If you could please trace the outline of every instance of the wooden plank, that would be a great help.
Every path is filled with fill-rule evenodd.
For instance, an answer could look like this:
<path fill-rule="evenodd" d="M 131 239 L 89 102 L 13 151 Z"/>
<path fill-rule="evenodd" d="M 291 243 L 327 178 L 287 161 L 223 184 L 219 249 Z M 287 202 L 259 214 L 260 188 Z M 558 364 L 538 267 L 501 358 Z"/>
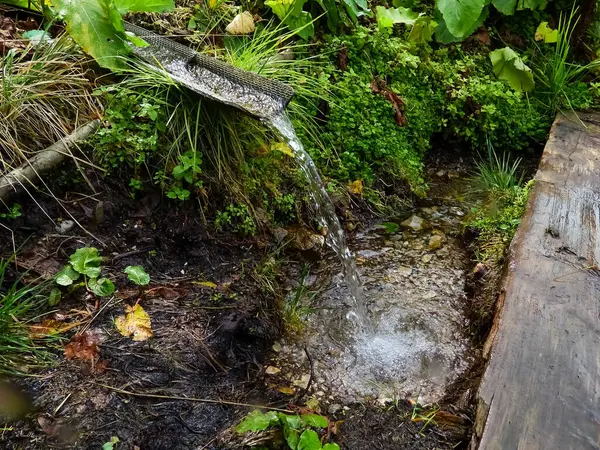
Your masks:
<path fill-rule="evenodd" d="M 543 450 L 600 449 L 600 268 L 600 115 L 584 114 L 579 119 L 561 115 L 556 119 L 543 155 L 527 210 L 511 246 L 511 252 L 494 326 L 486 347 L 492 353 L 478 393 L 478 405 L 473 447 L 479 443 L 479 450 L 545 449 Z"/>

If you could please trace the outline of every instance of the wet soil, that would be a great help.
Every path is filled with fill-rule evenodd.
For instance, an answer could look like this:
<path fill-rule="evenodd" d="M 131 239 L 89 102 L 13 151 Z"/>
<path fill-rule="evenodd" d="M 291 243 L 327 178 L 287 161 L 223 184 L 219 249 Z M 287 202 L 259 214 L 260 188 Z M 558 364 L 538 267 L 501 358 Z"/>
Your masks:
<path fill-rule="evenodd" d="M 109 362 L 105 370 L 97 370 L 86 361 L 66 360 L 61 349 L 57 349 L 57 366 L 39 373 L 40 378 L 19 378 L 15 380 L 33 399 L 33 411 L 23 420 L 12 424 L 12 431 L 0 434 L 0 447 L 9 449 L 98 448 L 117 435 L 122 449 L 216 449 L 235 448 L 226 430 L 251 409 L 235 403 L 287 408 L 310 403 L 316 410 L 342 422 L 340 434 L 335 438 L 343 449 L 361 450 L 365 448 L 406 449 L 451 448 L 467 439 L 471 410 L 462 394 L 470 388 L 459 384 L 452 388 L 454 406 L 437 395 L 441 407 L 432 422 L 426 419 L 432 411 L 416 409 L 406 396 L 372 396 L 359 403 L 338 400 L 304 351 L 297 358 L 302 371 L 269 375 L 268 367 L 276 363 L 281 347 L 285 313 L 280 306 L 306 284 L 308 293 L 324 294 L 324 286 L 331 286 L 332 264 L 313 264 L 302 255 L 289 250 L 284 260 L 266 235 L 245 239 L 230 235 L 212 235 L 204 224 L 202 214 L 192 207 L 174 206 L 155 191 L 133 201 L 121 187 L 97 183 L 98 194 L 91 197 L 63 191 L 61 207 L 51 197 L 39 200 L 45 214 L 32 202 L 22 199 L 23 216 L 10 224 L 14 237 L 3 231 L 3 256 L 11 253 L 13 239 L 20 248 L 18 265 L 44 276 L 54 275 L 78 247 L 95 245 L 106 258 L 103 274 L 114 280 L 118 290 L 114 298 L 97 301 L 82 289 L 66 296 L 48 317 L 71 322 L 82 321 L 82 325 L 69 331 L 61 345 L 65 345 L 75 332 L 85 330 L 99 341 L 100 360 Z M 417 293 L 453 291 L 453 285 L 464 283 L 462 272 L 468 267 L 468 256 L 462 249 L 455 269 L 450 264 L 433 274 L 429 265 L 441 257 L 427 248 L 433 230 L 409 235 L 409 246 L 363 221 L 363 234 L 358 233 L 350 240 L 354 250 L 363 252 L 359 261 L 368 273 L 370 261 L 386 258 L 380 247 L 390 247 L 393 254 L 406 257 L 404 265 L 411 267 L 418 279 L 435 278 L 440 286 L 414 285 Z M 136 342 L 117 333 L 113 320 L 138 301 L 151 317 L 154 336 L 148 342 Z M 127 281 L 122 269 L 129 265 L 143 265 L 153 280 L 143 296 Z M 441 206 L 432 204 L 419 212 L 439 228 L 435 215 Z M 444 205 L 439 220 L 450 218 L 455 231 L 459 216 Z M 445 245 L 460 247 L 460 237 L 454 232 L 445 232 Z M 379 290 L 377 279 L 366 280 L 368 289 Z M 312 269 L 302 284 L 302 268 L 308 264 Z M 434 261 L 423 263 L 423 256 L 430 252 Z M 229 404 L 209 403 L 199 400 L 225 401 Z M 75 218 L 85 229 L 68 222 Z M 456 269 L 456 283 L 451 280 Z"/>
<path fill-rule="evenodd" d="M 91 198 L 63 203 L 73 217 L 69 216 L 52 200 L 41 204 L 55 225 L 34 205 L 27 206 L 21 219 L 11 224 L 17 246 L 22 246 L 17 261 L 21 269 L 27 268 L 44 276 L 55 273 L 76 249 L 83 246 L 96 246 L 106 258 L 103 275 L 115 280 L 118 290 L 114 298 L 92 299 L 83 288 L 65 297 L 49 317 L 69 322 L 82 321 L 73 331 L 85 329 L 98 340 L 100 361 L 108 361 L 106 370 L 96 370 L 86 361 L 66 360 L 59 351 L 57 367 L 37 374 L 41 378 L 20 378 L 16 381 L 33 398 L 34 410 L 27 419 L 13 424 L 13 431 L 0 434 L 0 448 L 47 449 L 66 445 L 70 448 L 99 448 L 113 436 L 118 436 L 124 448 L 161 449 L 216 448 L 215 437 L 247 412 L 247 407 L 178 400 L 167 397 L 185 397 L 233 402 L 285 406 L 287 402 L 264 393 L 260 383 L 263 355 L 281 331 L 275 293 L 266 289 L 257 269 L 270 248 L 259 239 L 241 240 L 234 236 L 210 236 L 196 211 L 179 209 L 161 201 L 160 195 L 152 194 L 136 202 L 108 188 L 104 194 Z M 125 305 L 141 304 L 150 317 L 154 336 L 148 342 L 135 342 L 116 331 L 112 321 L 123 313 Z M 128 281 L 122 271 L 127 265 L 144 265 L 153 281 L 143 295 Z M 114 389 L 161 396 L 166 398 L 146 398 L 122 394 Z M 12 251 L 11 238 L 6 232 L 3 236 L 5 256 Z M 87 232 L 74 225 L 68 230 L 71 218 L 81 223 Z"/>

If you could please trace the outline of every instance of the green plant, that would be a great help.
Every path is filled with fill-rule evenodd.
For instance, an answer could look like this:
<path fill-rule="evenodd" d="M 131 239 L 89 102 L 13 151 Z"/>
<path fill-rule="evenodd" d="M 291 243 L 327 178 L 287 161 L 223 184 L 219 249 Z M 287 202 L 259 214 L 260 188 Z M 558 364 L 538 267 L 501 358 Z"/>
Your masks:
<path fill-rule="evenodd" d="M 84 280 L 74 287 L 84 286 L 91 292 L 97 296 L 110 296 L 114 293 L 115 289 L 114 283 L 105 277 L 100 277 L 102 269 L 102 258 L 100 257 L 97 249 L 92 247 L 83 247 L 76 250 L 70 257 L 70 261 L 55 277 L 56 283 L 61 286 L 72 286 L 82 275 Z"/>
<path fill-rule="evenodd" d="M 143 267 L 144 266 L 128 266 L 124 269 L 124 273 L 128 275 L 128 279 L 138 286 L 143 286 L 148 285 L 150 281 L 150 277 Z"/>
<path fill-rule="evenodd" d="M 14 49 L 0 54 L 0 65 L 2 72 L 0 79 L 0 172 L 5 172 L 14 168 L 25 161 L 34 152 L 53 143 L 69 134 L 78 124 L 98 116 L 98 108 L 91 95 L 92 83 L 87 75 L 89 62 L 75 47 L 68 37 L 61 35 L 48 44 L 18 50 Z"/>
<path fill-rule="evenodd" d="M 253 235 L 256 231 L 256 225 L 250 213 L 248 206 L 243 204 L 229 204 L 224 211 L 217 211 L 215 221 L 215 225 L 216 229 L 221 231 L 227 229 L 242 235 Z"/>
<path fill-rule="evenodd" d="M 17 0 L 18 5 L 27 8 L 31 7 L 44 12 L 45 17 L 57 18 L 64 21 L 68 32 L 77 44 L 81 46 L 84 51 L 96 59 L 101 66 L 111 69 L 118 69 L 123 67 L 125 63 L 123 58 L 131 53 L 129 42 L 138 46 L 148 45 L 145 41 L 126 31 L 124 27 L 123 16 L 132 12 L 160 12 L 173 9 L 174 5 L 173 0 L 154 0 L 150 1 L 128 0 L 88 0 L 84 1 L 60 0 Z"/>
<path fill-rule="evenodd" d="M 514 196 L 520 192 L 523 179 L 523 173 L 519 174 L 519 166 L 521 162 L 521 157 L 511 160 L 510 156 L 506 153 L 499 157 L 488 139 L 487 158 L 481 158 L 475 161 L 477 172 L 471 182 L 471 192 L 484 201 L 488 205 L 493 202 L 510 202 Z"/>
<path fill-rule="evenodd" d="M 582 91 L 580 82 L 584 75 L 600 66 L 600 60 L 596 60 L 584 65 L 571 61 L 571 43 L 574 31 L 579 21 L 576 8 L 574 6 L 569 15 L 561 14 L 557 28 L 556 43 L 547 45 L 554 45 L 554 51 L 542 52 L 535 65 L 535 75 L 541 87 L 540 94 L 548 110 L 553 113 L 561 108 L 565 107 L 571 110 L 581 107 L 587 107 L 591 105 L 592 101 L 591 95 L 585 90 Z"/>
<path fill-rule="evenodd" d="M 270 429 L 277 429 L 281 431 L 282 437 L 274 436 L 273 441 L 281 441 L 288 448 L 292 450 L 339 450 L 339 446 L 334 443 L 327 443 L 323 445 L 316 430 L 328 429 L 329 422 L 326 417 L 316 414 L 310 414 L 294 415 L 271 411 L 264 413 L 258 410 L 253 410 L 236 428 L 237 433 L 242 434 L 250 432 L 261 432 Z"/>
<path fill-rule="evenodd" d="M 300 331 L 303 325 L 303 322 L 307 316 L 315 311 L 315 302 L 320 291 L 311 290 L 307 285 L 307 280 L 309 273 L 309 266 L 305 265 L 302 270 L 298 287 L 285 299 L 283 309 L 283 317 L 284 321 L 291 330 Z"/>
<path fill-rule="evenodd" d="M 47 345 L 57 338 L 48 335 L 34 341 L 31 336 L 28 321 L 34 312 L 48 304 L 47 282 L 38 284 L 25 282 L 21 277 L 11 283 L 7 281 L 6 276 L 12 259 L 0 260 L 0 374 L 24 374 L 29 372 L 34 368 L 48 364 L 53 360 L 52 355 L 48 352 Z"/>
<path fill-rule="evenodd" d="M 0 213 L 0 218 L 3 219 L 15 219 L 21 216 L 22 215 L 21 210 L 21 205 L 17 203 L 15 203 L 9 208 L 7 207 L 8 211 L 4 213 Z"/>
<path fill-rule="evenodd" d="M 525 211 L 526 204 L 533 185 L 533 180 L 528 182 L 525 186 L 514 189 L 511 196 L 503 201 L 498 203 L 492 208 L 488 205 L 482 204 L 473 208 L 471 216 L 465 224 L 477 233 L 473 246 L 476 258 L 480 261 L 495 266 L 499 265 L 503 260 L 506 249 L 510 243 Z"/>

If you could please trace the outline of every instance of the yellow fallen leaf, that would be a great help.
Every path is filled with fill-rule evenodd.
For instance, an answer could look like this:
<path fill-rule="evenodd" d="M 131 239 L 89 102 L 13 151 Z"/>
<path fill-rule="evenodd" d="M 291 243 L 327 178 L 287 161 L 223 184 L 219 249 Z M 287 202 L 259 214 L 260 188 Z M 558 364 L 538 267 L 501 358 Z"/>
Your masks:
<path fill-rule="evenodd" d="M 195 284 L 200 286 L 205 287 L 212 289 L 216 289 L 218 286 L 214 282 L 206 281 L 202 281 L 200 282 L 192 282 L 192 284 Z"/>
<path fill-rule="evenodd" d="M 125 310 L 126 315 L 117 317 L 115 324 L 116 329 L 124 336 L 128 337 L 133 335 L 133 341 L 145 341 L 151 337 L 152 337 L 151 322 L 149 316 L 140 305 L 136 303 L 134 306 L 126 306 Z"/>
<path fill-rule="evenodd" d="M 279 142 L 271 144 L 271 150 L 274 151 L 278 151 L 288 156 L 293 157 L 295 156 L 291 148 L 286 144 L 282 142 Z"/>
<path fill-rule="evenodd" d="M 296 391 L 295 388 L 287 387 L 281 387 L 277 390 L 282 393 L 286 395 L 291 395 L 295 394 Z"/>
<path fill-rule="evenodd" d="M 362 195 L 363 191 L 363 185 L 362 180 L 359 179 L 349 184 L 348 188 L 351 193 L 354 194 L 358 195 Z"/>

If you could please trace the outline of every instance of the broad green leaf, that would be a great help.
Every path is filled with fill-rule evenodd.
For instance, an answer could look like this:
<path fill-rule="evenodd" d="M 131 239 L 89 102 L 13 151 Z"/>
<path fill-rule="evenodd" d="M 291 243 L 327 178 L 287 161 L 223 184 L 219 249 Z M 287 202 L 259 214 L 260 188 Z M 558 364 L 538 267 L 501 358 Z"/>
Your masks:
<path fill-rule="evenodd" d="M 426 16 L 420 16 L 415 22 L 409 34 L 408 39 L 409 41 L 414 42 L 418 44 L 424 44 L 431 41 L 433 35 L 437 26 L 437 22 L 430 17 Z"/>
<path fill-rule="evenodd" d="M 326 417 L 316 414 L 310 414 L 308 415 L 302 415 L 301 417 L 304 424 L 310 427 L 317 428 L 327 428 L 329 424 L 328 420 Z"/>
<path fill-rule="evenodd" d="M 496 9 L 505 15 L 513 15 L 516 9 L 517 0 L 492 0 L 492 3 Z"/>
<path fill-rule="evenodd" d="M 148 45 L 150 44 L 143 39 L 135 35 L 134 33 L 130 32 L 126 32 L 127 39 L 134 45 L 141 48 L 150 46 Z"/>
<path fill-rule="evenodd" d="M 438 0 L 436 5 L 442 15 L 448 30 L 454 37 L 466 37 L 468 32 L 479 19 L 486 4 L 486 0 Z"/>
<path fill-rule="evenodd" d="M 387 8 L 380 6 L 376 6 L 376 15 L 379 29 L 384 29 L 393 27 L 394 24 L 405 24 L 411 26 L 413 25 L 419 16 L 419 14 L 407 8 L 402 7 L 396 8 Z"/>
<path fill-rule="evenodd" d="M 89 289 L 97 296 L 103 297 L 110 296 L 115 292 L 115 286 L 113 282 L 106 278 L 93 278 L 89 280 L 88 285 Z"/>
<path fill-rule="evenodd" d="M 548 22 L 541 22 L 536 30 L 535 35 L 535 41 L 542 41 L 545 43 L 556 43 L 558 39 L 558 29 L 553 30 L 548 26 Z"/>
<path fill-rule="evenodd" d="M 169 10 L 173 10 L 175 5 L 173 0 L 114 0 L 114 4 L 120 14 L 124 15 L 130 12 L 161 12 Z"/>
<path fill-rule="evenodd" d="M 338 29 L 342 22 L 338 8 L 335 0 L 316 0 L 317 2 L 326 13 L 327 21 L 327 25 L 330 31 L 335 31 Z"/>
<path fill-rule="evenodd" d="M 344 5 L 347 13 L 350 18 L 355 25 L 357 24 L 357 18 L 366 15 L 371 12 L 370 11 L 368 4 L 366 0 L 343 0 Z"/>
<path fill-rule="evenodd" d="M 511 48 L 507 47 L 490 52 L 490 58 L 492 62 L 494 74 L 500 79 L 507 81 L 512 88 L 519 92 L 532 90 L 534 86 L 533 74 L 531 70 Z"/>
<path fill-rule="evenodd" d="M 322 448 L 322 450 L 340 450 L 340 446 L 339 448 L 338 444 L 332 443 L 327 443 L 329 444 L 325 444 Z"/>
<path fill-rule="evenodd" d="M 126 42 L 127 40 L 122 19 L 112 0 L 52 0 L 55 10 L 65 21 L 67 30 L 76 43 L 80 45 L 84 51 L 94 57 L 101 66 L 113 70 L 124 67 L 124 61 L 120 58 L 127 55 L 132 51 Z"/>
<path fill-rule="evenodd" d="M 142 266 L 129 266 L 124 269 L 124 273 L 128 274 L 128 279 L 133 282 L 139 286 L 143 286 L 149 284 L 150 280 L 150 276 L 147 273 Z"/>
<path fill-rule="evenodd" d="M 322 446 L 318 435 L 315 431 L 311 430 L 307 430 L 302 433 L 298 445 L 297 450 L 321 450 Z"/>
<path fill-rule="evenodd" d="M 56 305 L 60 302 L 61 298 L 61 291 L 57 288 L 53 288 L 55 289 L 52 289 L 49 295 L 48 301 L 48 305 L 50 306 L 54 306 Z"/>
<path fill-rule="evenodd" d="M 301 38 L 306 39 L 314 36 L 314 26 L 312 17 L 309 13 L 302 10 L 304 4 L 307 0 L 266 0 L 264 4 L 270 7 L 275 14 L 293 31 L 295 31 Z"/>
<path fill-rule="evenodd" d="M 300 434 L 298 430 L 290 426 L 287 422 L 283 422 L 283 434 L 286 441 L 290 449 L 297 449 L 300 437 Z"/>
<path fill-rule="evenodd" d="M 261 431 L 265 430 L 270 426 L 278 423 L 279 419 L 277 413 L 273 411 L 270 411 L 266 413 L 263 413 L 259 410 L 254 410 L 236 427 L 236 431 L 241 434 L 251 431 Z"/>
<path fill-rule="evenodd" d="M 278 415 L 281 422 L 288 425 L 294 429 L 298 429 L 303 425 L 303 421 L 299 415 L 290 415 L 282 413 L 279 413 Z"/>
<path fill-rule="evenodd" d="M 468 29 L 464 35 L 456 36 L 449 31 L 446 23 L 441 13 L 437 10 L 435 10 L 434 18 L 437 23 L 437 27 L 435 31 L 436 41 L 446 44 L 462 41 L 473 33 L 484 23 L 488 16 L 489 12 L 489 8 L 485 7 L 476 22 Z"/>
<path fill-rule="evenodd" d="M 74 270 L 91 278 L 96 278 L 100 276 L 102 259 L 99 255 L 97 249 L 92 247 L 84 247 L 76 250 L 74 254 L 70 258 L 70 264 Z"/>
<path fill-rule="evenodd" d="M 72 285 L 74 281 L 78 280 L 80 273 L 74 270 L 71 264 L 67 264 L 64 268 L 59 271 L 55 277 L 56 284 L 63 286 L 67 286 Z"/>

